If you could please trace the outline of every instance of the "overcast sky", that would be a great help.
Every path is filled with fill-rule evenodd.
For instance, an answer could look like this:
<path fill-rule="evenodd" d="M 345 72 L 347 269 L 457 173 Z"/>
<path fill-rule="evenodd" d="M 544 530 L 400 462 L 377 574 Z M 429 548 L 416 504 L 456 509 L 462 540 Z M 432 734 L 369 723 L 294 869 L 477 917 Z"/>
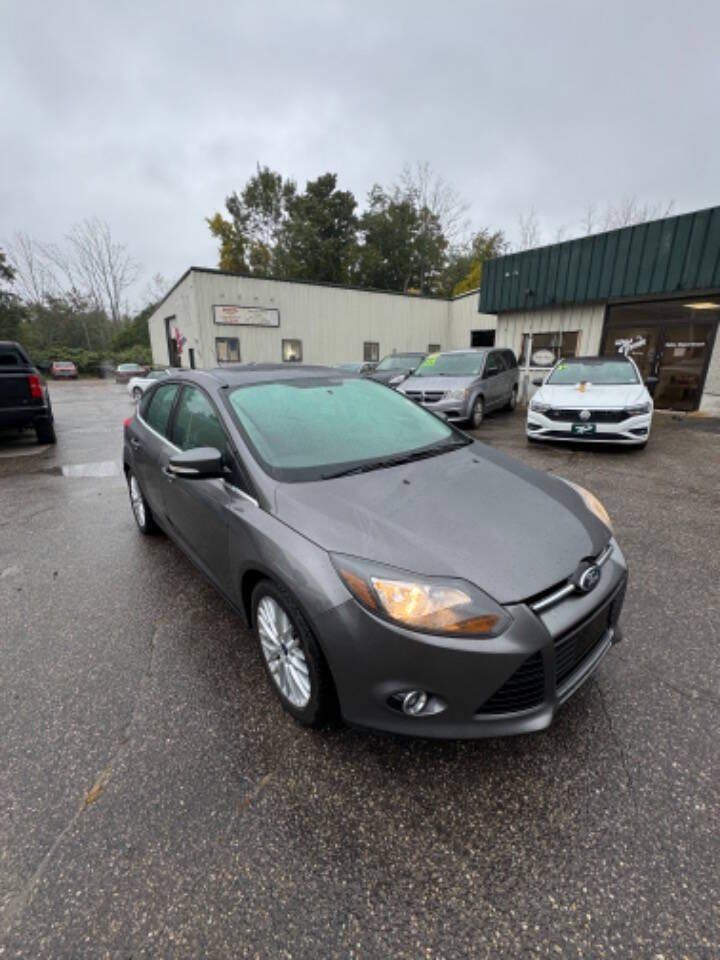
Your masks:
<path fill-rule="evenodd" d="M 602 206 L 632 196 L 649 203 L 674 202 L 674 212 L 720 204 L 720 3 L 659 0 L 440 2 L 385 0 L 262 2 L 137 2 L 5 0 L 0 21 L 0 244 L 20 229 L 41 240 L 57 241 L 82 218 L 100 216 L 143 265 L 145 280 L 157 271 L 173 282 L 190 264 L 216 266 L 217 253 L 203 218 L 222 208 L 226 194 L 241 187 L 260 161 L 301 183 L 331 169 L 361 203 L 373 182 L 390 184 L 406 162 L 427 161 L 469 201 L 472 225 L 499 228 L 516 238 L 519 216 L 534 206 L 549 242 L 562 225 L 576 233 L 588 202 Z"/>

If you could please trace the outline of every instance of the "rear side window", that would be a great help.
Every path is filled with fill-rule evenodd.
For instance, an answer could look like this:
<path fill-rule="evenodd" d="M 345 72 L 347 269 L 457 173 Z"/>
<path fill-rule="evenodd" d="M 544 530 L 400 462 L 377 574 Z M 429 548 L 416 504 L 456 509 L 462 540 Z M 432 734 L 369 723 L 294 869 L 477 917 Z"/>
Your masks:
<path fill-rule="evenodd" d="M 0 351 L 0 366 L 17 366 L 24 365 L 25 362 L 17 351 L 12 348 L 2 348 Z"/>
<path fill-rule="evenodd" d="M 508 369 L 515 369 L 517 366 L 517 362 L 516 358 L 514 354 L 511 350 L 504 350 L 503 353 Z"/>
<path fill-rule="evenodd" d="M 153 391 L 148 402 L 148 406 L 143 412 L 144 419 L 150 427 L 163 436 L 167 436 L 167 427 L 174 400 L 179 388 L 177 384 L 168 384 L 160 386 Z"/>
<path fill-rule="evenodd" d="M 213 447 L 225 455 L 227 446 L 226 434 L 210 401 L 199 388 L 185 387 L 179 401 L 175 418 L 173 432 L 173 441 L 182 451 L 202 447 Z"/>

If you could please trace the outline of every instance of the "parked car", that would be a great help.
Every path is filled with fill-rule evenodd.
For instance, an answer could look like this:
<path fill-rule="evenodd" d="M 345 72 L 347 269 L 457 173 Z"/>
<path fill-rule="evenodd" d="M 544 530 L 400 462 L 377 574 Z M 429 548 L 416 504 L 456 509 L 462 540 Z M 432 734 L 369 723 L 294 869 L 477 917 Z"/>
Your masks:
<path fill-rule="evenodd" d="M 50 375 L 55 379 L 77 379 L 78 375 L 78 371 L 76 365 L 70 361 L 54 361 L 50 366 Z"/>
<path fill-rule="evenodd" d="M 653 413 L 653 402 L 633 359 L 617 355 L 612 357 L 574 357 L 560 360 L 544 379 L 535 379 L 534 384 L 540 387 L 531 399 L 527 412 L 526 431 L 529 441 L 607 442 L 643 447 L 649 439 Z"/>
<path fill-rule="evenodd" d="M 115 370 L 114 376 L 115 378 L 115 383 L 119 383 L 126 384 L 133 377 L 140 377 L 144 375 L 147 368 L 142 365 L 134 363 L 125 363 L 119 365 Z"/>
<path fill-rule="evenodd" d="M 38 442 L 44 444 L 52 444 L 56 442 L 53 412 L 47 385 L 39 370 L 32 362 L 26 351 L 19 343 L 12 341 L 0 341 L 0 429 L 29 427 L 35 430 Z"/>
<path fill-rule="evenodd" d="M 168 376 L 170 372 L 166 369 L 152 370 L 139 376 L 132 377 L 128 382 L 127 389 L 134 401 L 138 401 L 145 391 L 157 381 Z"/>
<path fill-rule="evenodd" d="M 374 361 L 359 361 L 355 362 L 341 362 L 334 365 L 336 369 L 351 373 L 357 373 L 361 375 L 367 375 L 373 372 L 376 368 L 378 364 Z"/>
<path fill-rule="evenodd" d="M 375 382 L 329 368 L 279 365 L 176 372 L 147 391 L 124 429 L 123 461 L 133 515 L 142 534 L 162 528 L 233 604 L 254 630 L 269 682 L 284 708 L 301 723 L 318 726 L 337 703 L 345 720 L 360 726 L 428 737 L 478 737 L 535 731 L 548 726 L 560 705 L 585 682 L 620 635 L 618 622 L 626 584 L 626 565 L 604 508 L 592 494 L 555 476 L 538 471 L 476 441 L 398 393 Z"/>
<path fill-rule="evenodd" d="M 381 360 L 369 375 L 374 380 L 396 388 L 410 375 L 425 358 L 428 354 L 417 352 L 390 354 Z"/>
<path fill-rule="evenodd" d="M 514 409 L 517 401 L 518 389 L 518 368 L 514 353 L 508 349 L 487 348 L 450 351 L 430 355 L 420 365 L 413 375 L 406 379 L 398 389 L 411 399 L 433 411 L 442 413 L 448 420 L 467 422 L 474 428 L 479 427 L 486 413 L 499 408 Z"/>

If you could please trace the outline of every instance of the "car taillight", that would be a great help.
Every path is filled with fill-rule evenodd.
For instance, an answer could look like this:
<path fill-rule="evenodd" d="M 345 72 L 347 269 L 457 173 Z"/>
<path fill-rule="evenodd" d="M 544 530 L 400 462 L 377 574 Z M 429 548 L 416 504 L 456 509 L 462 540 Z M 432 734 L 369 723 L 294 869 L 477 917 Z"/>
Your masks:
<path fill-rule="evenodd" d="M 123 427 L 126 428 L 129 426 L 132 421 L 133 417 L 131 416 L 130 416 L 123 421 Z"/>
<path fill-rule="evenodd" d="M 43 395 L 43 387 L 40 378 L 34 374 L 30 374 L 28 377 L 28 382 L 31 398 L 38 399 L 42 399 Z"/>

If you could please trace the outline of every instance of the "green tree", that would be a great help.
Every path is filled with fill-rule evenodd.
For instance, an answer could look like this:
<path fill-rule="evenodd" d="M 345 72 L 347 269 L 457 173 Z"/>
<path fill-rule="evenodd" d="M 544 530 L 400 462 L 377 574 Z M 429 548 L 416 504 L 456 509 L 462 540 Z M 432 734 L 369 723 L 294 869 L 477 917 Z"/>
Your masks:
<path fill-rule="evenodd" d="M 446 294 L 456 296 L 481 287 L 482 268 L 485 261 L 501 255 L 507 251 L 508 244 L 502 231 L 492 232 L 486 228 L 477 232 L 466 246 L 454 251 L 449 258 L 443 277 L 443 288 Z"/>
<path fill-rule="evenodd" d="M 357 253 L 357 219 L 355 215 L 356 201 L 352 192 L 337 190 L 337 174 L 327 173 L 312 181 L 308 181 L 304 193 L 287 197 L 285 203 L 287 217 L 278 232 L 277 243 L 272 258 L 275 276 L 291 279 L 300 279 L 318 282 L 350 283 Z"/>
<path fill-rule="evenodd" d="M 12 291 L 4 289 L 0 285 L 0 340 L 19 340 L 21 325 L 26 315 L 25 310 L 19 298 Z M 7 260 L 5 253 L 0 249 L 0 284 L 12 284 L 15 276 L 15 272 Z"/>
<path fill-rule="evenodd" d="M 279 173 L 258 165 L 255 175 L 251 177 L 239 195 L 236 191 L 226 198 L 225 205 L 229 219 L 218 213 L 207 219 L 211 234 L 219 241 L 219 267 L 224 270 L 268 276 L 274 269 L 273 257 L 278 233 L 287 216 L 287 205 L 297 191 L 293 180 L 284 180 Z"/>

